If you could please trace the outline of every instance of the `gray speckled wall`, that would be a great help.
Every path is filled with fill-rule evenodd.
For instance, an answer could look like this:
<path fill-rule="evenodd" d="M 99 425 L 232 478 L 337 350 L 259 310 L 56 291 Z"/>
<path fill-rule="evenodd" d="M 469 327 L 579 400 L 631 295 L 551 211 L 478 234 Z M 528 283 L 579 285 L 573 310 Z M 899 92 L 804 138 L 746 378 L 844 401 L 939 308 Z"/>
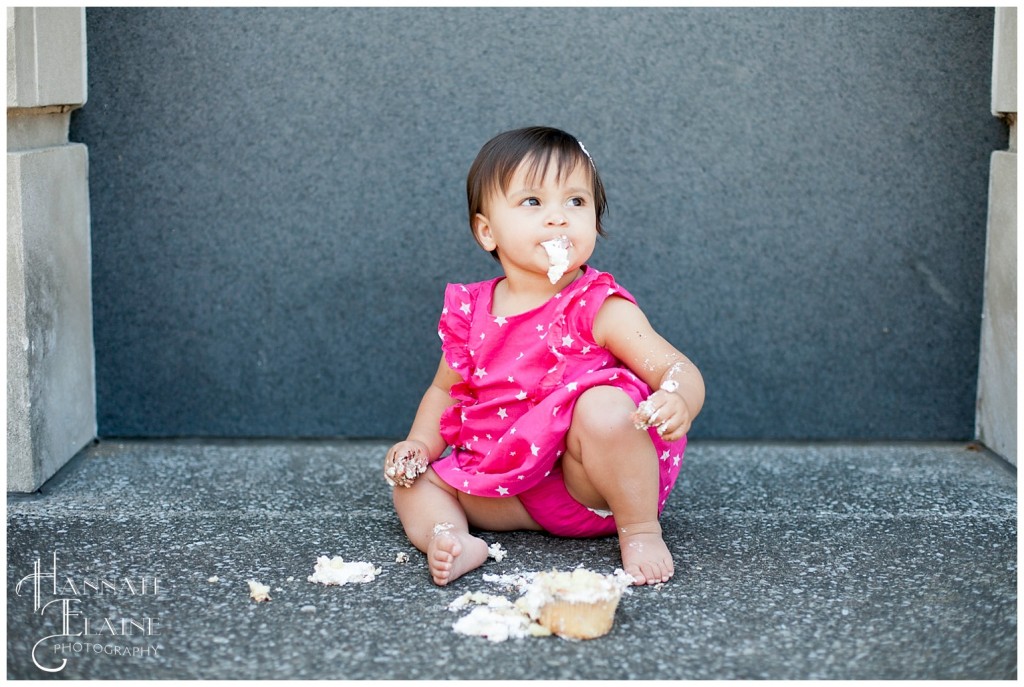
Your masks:
<path fill-rule="evenodd" d="M 631 289 L 657 327 L 698 363 L 707 380 L 709 400 L 692 436 L 703 438 L 961 439 L 973 436 L 989 154 L 1005 145 L 1005 128 L 989 114 L 992 9 L 88 9 L 89 103 L 72 117 L 72 139 L 89 145 L 99 435 L 403 436 L 440 355 L 435 329 L 445 282 L 489 278 L 497 267 L 471 240 L 464 210 L 464 176 L 480 144 L 499 131 L 540 122 L 578 134 L 596 158 L 610 193 L 609 233 L 591 262 Z"/>

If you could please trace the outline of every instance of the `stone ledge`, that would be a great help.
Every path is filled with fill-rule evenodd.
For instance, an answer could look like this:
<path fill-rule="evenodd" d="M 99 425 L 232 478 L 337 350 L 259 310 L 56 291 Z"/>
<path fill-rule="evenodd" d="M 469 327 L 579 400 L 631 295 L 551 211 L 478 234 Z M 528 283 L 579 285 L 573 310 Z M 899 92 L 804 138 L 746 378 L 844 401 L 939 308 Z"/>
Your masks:
<path fill-rule="evenodd" d="M 7 108 L 7 152 L 18 152 L 64 145 L 69 142 L 70 113 L 78 106 L 51 106 L 43 108 L 22 109 L 18 108 Z"/>
<path fill-rule="evenodd" d="M 996 150 L 991 158 L 989 194 L 989 205 L 983 311 L 978 376 L 976 433 L 982 442 L 1016 466 L 1017 460 L 1017 216 L 1016 208 L 1017 166 L 1017 153 Z"/>
<path fill-rule="evenodd" d="M 995 20 L 993 44 L 992 105 L 992 114 L 1017 113 L 1017 7 L 996 7 L 995 12 Z"/>
<path fill-rule="evenodd" d="M 91 269 L 87 148 L 80 143 L 7 153 L 8 191 L 7 227 L 8 347 L 8 420 L 7 466 L 8 490 L 32 492 L 96 435 L 94 351 L 92 326 Z"/>
<path fill-rule="evenodd" d="M 7 9 L 7 66 L 7 107 L 37 107 L 70 103 L 85 104 L 87 97 L 85 8 L 20 7 Z"/>

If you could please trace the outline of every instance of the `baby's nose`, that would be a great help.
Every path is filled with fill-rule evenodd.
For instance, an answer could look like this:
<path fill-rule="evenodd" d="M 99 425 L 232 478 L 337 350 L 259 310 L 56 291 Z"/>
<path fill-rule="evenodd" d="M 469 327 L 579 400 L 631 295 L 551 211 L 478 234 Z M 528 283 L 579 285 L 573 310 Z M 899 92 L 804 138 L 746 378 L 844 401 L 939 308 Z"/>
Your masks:
<path fill-rule="evenodd" d="M 564 213 L 559 211 L 551 214 L 548 218 L 548 224 L 557 226 L 564 225 L 567 221 Z"/>

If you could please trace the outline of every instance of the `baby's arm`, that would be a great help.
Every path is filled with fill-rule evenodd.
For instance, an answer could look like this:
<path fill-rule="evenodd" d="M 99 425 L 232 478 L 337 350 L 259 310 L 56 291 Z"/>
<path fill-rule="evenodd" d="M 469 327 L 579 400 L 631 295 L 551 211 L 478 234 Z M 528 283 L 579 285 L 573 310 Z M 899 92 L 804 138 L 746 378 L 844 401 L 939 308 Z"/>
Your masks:
<path fill-rule="evenodd" d="M 440 419 L 444 410 L 456 402 L 449 394 L 452 385 L 462 378 L 450 368 L 442 357 L 433 381 L 424 394 L 407 438 L 391 447 L 385 459 L 385 479 L 393 486 L 410 486 L 417 476 L 425 471 L 427 465 L 437 459 L 447 446 L 440 433 Z"/>
<path fill-rule="evenodd" d="M 702 408 L 705 395 L 703 379 L 699 371 L 689 359 L 655 331 L 640 308 L 624 298 L 613 296 L 605 301 L 595 318 L 594 333 L 596 342 L 606 348 L 654 390 L 638 411 L 641 424 L 657 426 L 659 434 L 669 441 L 675 441 L 688 432 L 691 424 Z"/>

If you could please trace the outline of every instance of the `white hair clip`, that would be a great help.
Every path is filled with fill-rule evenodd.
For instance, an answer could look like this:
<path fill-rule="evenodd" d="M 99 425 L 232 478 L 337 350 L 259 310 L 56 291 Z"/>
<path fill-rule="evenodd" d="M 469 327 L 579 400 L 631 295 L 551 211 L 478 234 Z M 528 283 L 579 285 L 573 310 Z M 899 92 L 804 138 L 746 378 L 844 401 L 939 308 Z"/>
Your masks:
<path fill-rule="evenodd" d="M 578 140 L 579 146 L 586 156 L 592 165 L 596 170 L 596 166 L 594 162 L 592 157 L 582 142 Z"/>

